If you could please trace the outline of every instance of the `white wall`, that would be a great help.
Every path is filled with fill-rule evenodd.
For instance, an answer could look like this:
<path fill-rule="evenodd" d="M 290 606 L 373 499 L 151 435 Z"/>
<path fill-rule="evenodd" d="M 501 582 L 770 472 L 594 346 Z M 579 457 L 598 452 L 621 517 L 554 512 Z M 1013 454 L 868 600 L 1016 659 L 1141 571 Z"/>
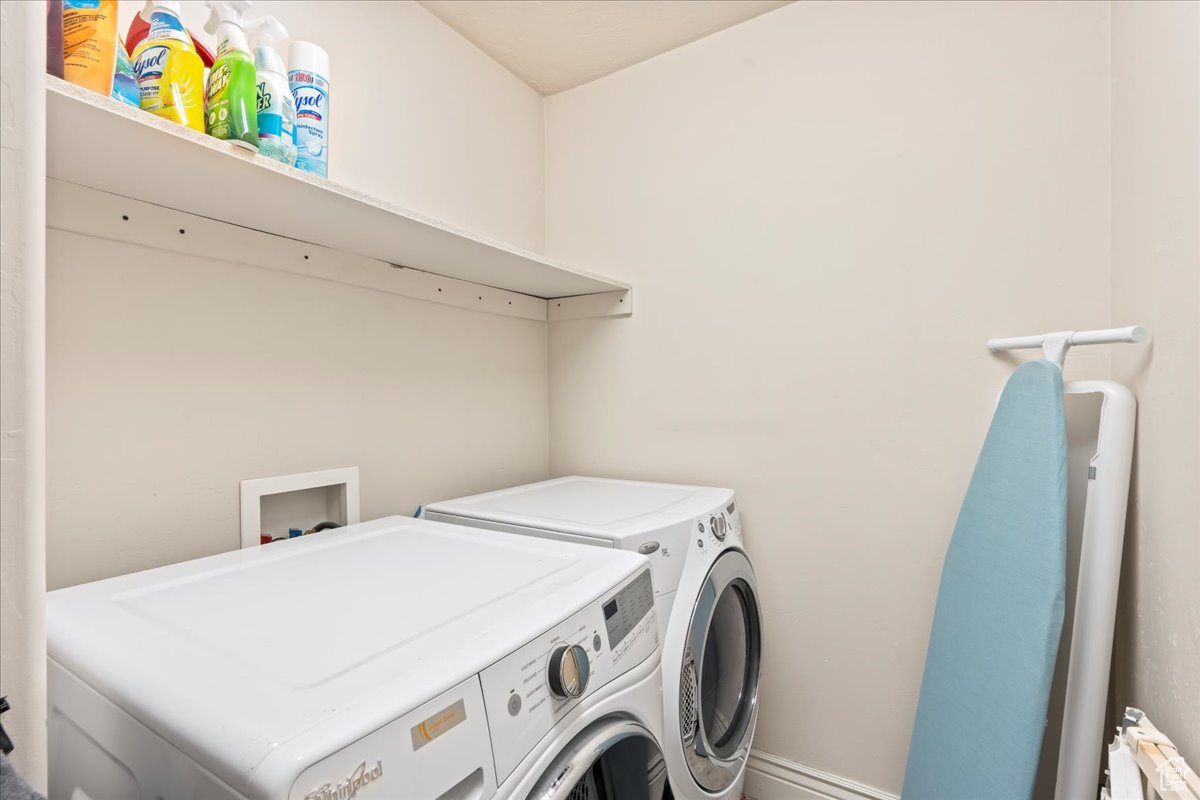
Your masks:
<path fill-rule="evenodd" d="M 548 470 L 546 325 L 542 323 L 481 314 L 292 275 L 53 231 L 48 242 L 48 582 L 52 588 L 235 548 L 238 544 L 238 482 L 247 478 L 353 465 L 361 467 L 363 518 L 414 511 L 420 501 L 544 478 Z M 414 3 L 312 3 L 255 3 L 256 10 L 276 12 L 295 36 L 313 39 L 328 48 L 332 62 L 332 177 L 351 186 L 525 248 L 542 249 L 542 98 Z M 184 15 L 195 28 L 203 22 L 203 6 L 187 2 Z M 132 10 L 123 3 L 124 28 Z"/>
<path fill-rule="evenodd" d="M 358 190 L 520 247 L 540 252 L 543 246 L 543 144 L 542 97 L 415 2 L 337 2 L 333 0 L 255 0 L 250 17 L 272 14 L 282 21 L 292 38 L 315 42 L 328 51 L 331 63 L 330 178 Z M 209 12 L 200 0 L 184 0 L 182 17 L 191 31 L 215 49 L 215 37 L 202 31 Z M 120 0 L 120 30 L 124 33 L 143 2 Z M 279 48 L 287 59 L 286 41 Z"/>
<path fill-rule="evenodd" d="M 13 708 L 2 720 L 15 746 L 11 758 L 18 771 L 36 788 L 46 786 L 44 589 L 45 585 L 44 408 L 45 286 L 44 253 L 44 60 L 45 16 L 38 4 L 6 1 L 0 4 L 0 275 L 0 554 L 0 696 L 7 696 Z"/>
<path fill-rule="evenodd" d="M 1176 742 L 1191 765 L 1200 765 L 1200 569 L 1200 4 L 1191 2 L 1115 3 L 1112 9 L 1113 206 L 1113 322 L 1134 321 L 1148 325 L 1155 338 L 1150 348 L 1120 349 L 1114 356 L 1114 377 L 1130 385 L 1139 397 L 1139 418 L 1115 666 L 1118 704 L 1139 706 Z"/>
<path fill-rule="evenodd" d="M 1108 6 L 1094 3 L 809 3 L 797 3 L 547 101 L 547 245 L 551 256 L 606 269 L 635 284 L 636 312 L 631 319 L 554 323 L 551 327 L 551 470 L 735 486 L 739 493 L 765 605 L 767 644 L 758 749 L 893 792 L 900 787 L 940 568 L 950 532 L 998 391 L 1013 367 L 983 349 L 988 336 L 1106 326 L 1110 320 Z M 1068 375 L 1108 376 L 1108 351 L 1072 352 Z"/>
<path fill-rule="evenodd" d="M 239 483 L 242 479 L 356 465 L 361 469 L 362 519 L 414 511 L 421 501 L 546 477 L 546 324 L 447 307 L 339 284 L 214 260 L 196 258 L 58 231 L 49 232 L 48 429 L 48 581 L 53 588 L 233 549 L 239 545 Z"/>

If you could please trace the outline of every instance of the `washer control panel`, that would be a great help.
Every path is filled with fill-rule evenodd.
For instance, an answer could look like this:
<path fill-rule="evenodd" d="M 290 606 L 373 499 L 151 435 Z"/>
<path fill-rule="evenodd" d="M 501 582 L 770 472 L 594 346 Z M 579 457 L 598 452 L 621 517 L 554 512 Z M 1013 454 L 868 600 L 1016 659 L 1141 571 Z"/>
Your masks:
<path fill-rule="evenodd" d="M 727 541 L 731 544 L 741 544 L 741 531 L 740 518 L 735 501 L 731 500 L 727 506 L 713 510 L 712 512 L 697 519 L 693 528 L 694 534 L 693 546 L 702 550 L 716 547 Z"/>
<path fill-rule="evenodd" d="M 650 568 L 645 568 L 612 591 L 520 649 L 484 670 L 480 675 L 492 738 L 498 784 L 503 782 L 534 747 L 563 717 L 608 683 L 652 655 L 660 643 Z"/>

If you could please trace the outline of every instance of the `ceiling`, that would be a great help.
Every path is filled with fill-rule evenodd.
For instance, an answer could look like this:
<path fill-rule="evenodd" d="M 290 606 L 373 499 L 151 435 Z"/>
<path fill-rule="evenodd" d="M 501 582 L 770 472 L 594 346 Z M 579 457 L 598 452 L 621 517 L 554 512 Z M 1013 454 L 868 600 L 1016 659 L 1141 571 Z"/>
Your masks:
<path fill-rule="evenodd" d="M 426 8 L 544 96 L 589 82 L 787 4 L 788 0 L 418 0 Z"/>

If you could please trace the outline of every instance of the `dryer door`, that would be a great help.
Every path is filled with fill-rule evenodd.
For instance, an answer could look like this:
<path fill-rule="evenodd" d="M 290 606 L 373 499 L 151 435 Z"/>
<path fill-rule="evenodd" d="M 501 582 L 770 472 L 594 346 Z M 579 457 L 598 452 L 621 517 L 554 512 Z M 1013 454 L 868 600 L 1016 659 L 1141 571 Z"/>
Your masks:
<path fill-rule="evenodd" d="M 756 718 L 761 659 L 761 616 L 752 568 L 746 556 L 738 550 L 728 550 L 716 559 L 703 583 L 692 613 L 682 661 L 679 687 L 680 730 L 686 762 L 698 785 L 711 792 L 724 791 L 736 781 L 748 755 Z"/>
<path fill-rule="evenodd" d="M 666 780 L 660 765 L 656 771 L 653 764 L 661 765 L 659 746 L 651 732 L 638 722 L 623 718 L 598 720 L 583 730 L 559 755 L 538 781 L 527 800 L 660 800 Z"/>

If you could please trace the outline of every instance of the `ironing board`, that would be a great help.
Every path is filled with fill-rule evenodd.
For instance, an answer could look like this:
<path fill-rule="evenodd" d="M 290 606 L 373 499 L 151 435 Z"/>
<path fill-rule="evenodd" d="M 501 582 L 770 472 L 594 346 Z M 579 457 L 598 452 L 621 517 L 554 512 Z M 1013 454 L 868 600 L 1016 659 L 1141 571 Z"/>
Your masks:
<path fill-rule="evenodd" d="M 1066 573 L 1067 451 L 1061 369 L 1046 359 L 1022 364 L 1011 376 L 1001 396 L 973 474 L 945 557 L 902 791 L 902 800 L 1027 800 L 1032 792 L 1063 619 Z"/>

